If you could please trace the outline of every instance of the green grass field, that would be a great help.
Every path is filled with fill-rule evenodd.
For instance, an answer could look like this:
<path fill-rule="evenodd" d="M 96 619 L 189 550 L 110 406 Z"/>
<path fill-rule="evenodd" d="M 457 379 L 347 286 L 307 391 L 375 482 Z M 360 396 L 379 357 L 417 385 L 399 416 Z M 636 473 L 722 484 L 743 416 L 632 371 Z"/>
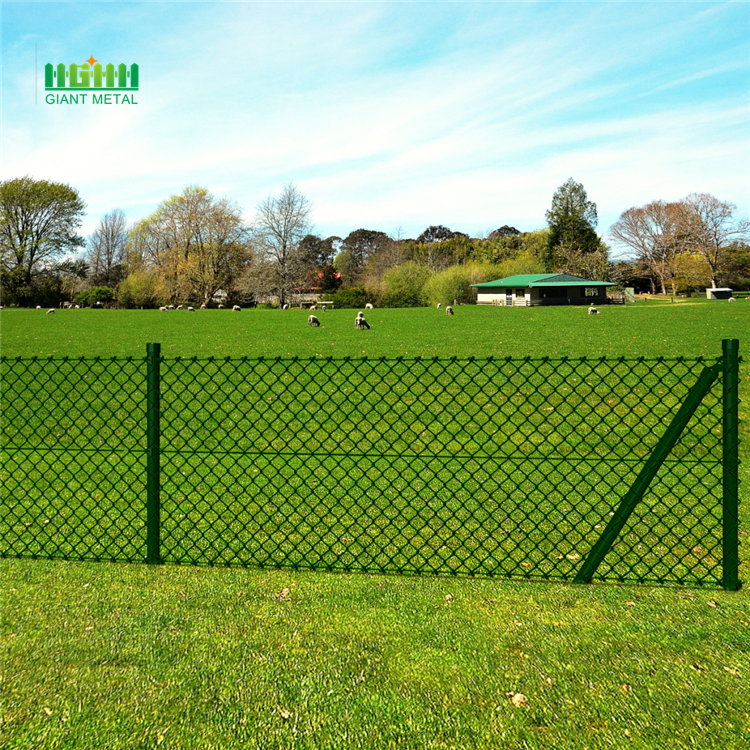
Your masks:
<path fill-rule="evenodd" d="M 520 747 L 524 748 L 687 747 L 750 747 L 750 608 L 745 591 L 560 584 L 451 578 L 253 570 L 7 559 L 3 561 L 4 744 L 8 747 L 219 747 Z M 146 341 L 160 341 L 164 357 L 319 357 L 378 357 L 718 357 L 723 337 L 748 341 L 750 307 L 739 303 L 647 303 L 603 309 L 600 317 L 587 317 L 584 309 L 516 309 L 461 307 L 452 319 L 433 309 L 370 311 L 371 331 L 353 331 L 354 311 L 328 311 L 320 329 L 308 329 L 304 311 L 205 311 L 196 313 L 137 311 L 1 311 L 0 324 L 3 356 L 144 356 Z M 426 488 L 403 467 L 399 471 L 415 500 Z M 741 365 L 741 412 L 747 417 L 747 366 Z M 695 453 L 705 441 L 693 430 L 683 450 Z M 115 488 L 121 466 L 100 467 Z M 747 581 L 750 570 L 745 547 L 741 547 L 741 578 Z M 741 540 L 747 540 L 747 502 L 741 505 Z M 198 484 L 190 491 L 214 498 L 217 488 Z M 46 490 L 54 498 L 73 491 L 63 483 Z M 556 478 L 546 469 L 550 496 L 565 477 Z M 529 705 L 513 706 L 514 693 L 526 694 Z M 182 425 L 178 437 L 205 422 L 205 413 L 194 426 Z M 274 508 L 287 517 L 293 508 Z M 414 428 L 420 436 L 429 422 Z"/>

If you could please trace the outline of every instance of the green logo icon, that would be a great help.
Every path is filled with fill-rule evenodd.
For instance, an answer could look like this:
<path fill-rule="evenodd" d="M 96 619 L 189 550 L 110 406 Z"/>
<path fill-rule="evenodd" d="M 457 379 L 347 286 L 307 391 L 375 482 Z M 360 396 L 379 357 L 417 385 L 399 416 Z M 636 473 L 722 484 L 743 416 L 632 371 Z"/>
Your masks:
<path fill-rule="evenodd" d="M 92 55 L 86 62 L 81 65 L 72 62 L 68 67 L 61 63 L 54 67 L 51 63 L 45 64 L 45 91 L 58 91 L 66 89 L 73 93 L 84 91 L 105 91 L 109 88 L 113 91 L 139 91 L 139 66 L 134 62 L 129 68 L 122 62 L 116 67 L 112 63 L 102 66 Z"/>

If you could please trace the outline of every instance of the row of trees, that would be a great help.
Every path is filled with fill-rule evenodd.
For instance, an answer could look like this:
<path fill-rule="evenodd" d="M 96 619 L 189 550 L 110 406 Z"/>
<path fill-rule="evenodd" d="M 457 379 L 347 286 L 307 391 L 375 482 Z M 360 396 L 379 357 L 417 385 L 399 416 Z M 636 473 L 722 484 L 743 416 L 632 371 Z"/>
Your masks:
<path fill-rule="evenodd" d="M 625 211 L 609 232 L 610 241 L 629 252 L 629 260 L 612 263 L 610 246 L 596 233 L 597 209 L 582 185 L 569 178 L 553 195 L 545 229 L 524 233 L 506 224 L 485 237 L 474 238 L 441 225 L 429 226 L 414 240 L 360 227 L 345 237 L 313 235 L 310 203 L 292 183 L 260 203 L 251 224 L 245 223 L 239 206 L 226 199 L 217 199 L 204 188 L 193 186 L 161 203 L 153 213 L 129 227 L 123 211 L 114 210 L 104 216 L 87 242 L 77 234 L 86 207 L 76 190 L 66 185 L 25 177 L 0 183 L 0 271 L 4 304 L 53 304 L 77 294 L 82 301 L 114 301 L 125 307 L 147 307 L 167 303 L 189 302 L 210 304 L 220 291 L 241 302 L 274 300 L 281 305 L 304 292 L 321 291 L 345 306 L 360 306 L 369 300 L 385 306 L 423 305 L 441 301 L 474 301 L 471 284 L 520 273 L 557 271 L 665 292 L 668 284 L 685 289 L 717 284 L 729 277 L 750 281 L 750 251 L 745 244 L 748 222 L 734 220 L 734 206 L 706 194 L 693 194 L 675 204 L 658 201 Z"/>

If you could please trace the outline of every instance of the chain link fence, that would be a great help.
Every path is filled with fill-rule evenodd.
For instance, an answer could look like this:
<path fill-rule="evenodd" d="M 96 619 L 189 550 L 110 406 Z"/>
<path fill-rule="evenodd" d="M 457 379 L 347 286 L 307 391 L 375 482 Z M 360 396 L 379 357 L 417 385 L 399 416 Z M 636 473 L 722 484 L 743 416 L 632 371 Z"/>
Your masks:
<path fill-rule="evenodd" d="M 706 584 L 737 588 L 737 342 L 725 342 L 724 357 L 714 359 L 310 358 L 161 358 L 156 344 L 146 359 L 2 359 L 2 552 L 3 556 L 235 565 L 333 570 Z"/>

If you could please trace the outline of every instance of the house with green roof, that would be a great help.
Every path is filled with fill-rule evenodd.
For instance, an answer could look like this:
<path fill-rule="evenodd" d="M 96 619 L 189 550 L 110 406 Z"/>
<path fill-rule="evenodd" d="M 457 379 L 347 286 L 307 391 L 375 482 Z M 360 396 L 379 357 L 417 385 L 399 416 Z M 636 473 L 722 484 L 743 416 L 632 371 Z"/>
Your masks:
<path fill-rule="evenodd" d="M 493 281 L 472 285 L 477 291 L 477 304 L 517 306 L 562 305 L 600 305 L 615 302 L 624 303 L 624 299 L 608 299 L 606 291 L 608 287 L 615 285 L 609 282 L 590 280 L 568 274 L 556 273 L 517 275 Z"/>

